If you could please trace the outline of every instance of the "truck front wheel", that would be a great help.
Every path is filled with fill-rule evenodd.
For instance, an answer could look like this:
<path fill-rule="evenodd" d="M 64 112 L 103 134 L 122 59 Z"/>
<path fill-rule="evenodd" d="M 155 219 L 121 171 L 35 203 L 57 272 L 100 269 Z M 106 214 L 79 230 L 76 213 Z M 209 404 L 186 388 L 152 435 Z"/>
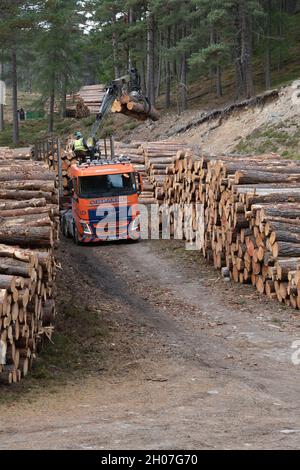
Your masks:
<path fill-rule="evenodd" d="M 62 232 L 64 237 L 66 238 L 70 238 L 69 232 L 67 226 L 67 222 L 64 217 L 62 220 Z"/>
<path fill-rule="evenodd" d="M 80 243 L 78 236 L 78 231 L 76 226 L 74 223 L 73 228 L 73 239 L 75 244 L 79 246 L 80 244 L 81 246 L 81 241 Z"/>

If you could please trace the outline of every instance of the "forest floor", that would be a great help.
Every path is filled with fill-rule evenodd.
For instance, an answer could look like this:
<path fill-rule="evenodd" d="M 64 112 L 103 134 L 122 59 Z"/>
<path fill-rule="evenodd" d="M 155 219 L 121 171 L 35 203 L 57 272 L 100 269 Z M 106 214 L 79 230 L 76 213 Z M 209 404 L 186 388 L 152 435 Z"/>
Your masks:
<path fill-rule="evenodd" d="M 292 364 L 293 342 L 300 339 L 299 314 L 259 295 L 250 287 L 231 284 L 220 278 L 219 273 L 205 263 L 197 252 L 186 251 L 180 242 L 155 241 L 136 244 L 111 244 L 89 247 L 77 247 L 70 241 L 63 240 L 59 250 L 59 258 L 63 267 L 59 272 L 58 310 L 57 329 L 53 344 L 47 347 L 37 361 L 33 374 L 17 386 L 0 388 L 0 449 L 248 449 L 299 449 L 300 417 L 300 367 Z"/>

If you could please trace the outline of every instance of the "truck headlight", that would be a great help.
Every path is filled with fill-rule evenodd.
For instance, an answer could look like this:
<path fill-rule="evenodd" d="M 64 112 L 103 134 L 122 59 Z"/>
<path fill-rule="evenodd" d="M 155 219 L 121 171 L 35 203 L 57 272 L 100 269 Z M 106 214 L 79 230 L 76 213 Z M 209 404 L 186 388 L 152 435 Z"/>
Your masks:
<path fill-rule="evenodd" d="M 139 216 L 134 219 L 134 220 L 131 224 L 131 231 L 137 231 L 140 227 L 140 218 Z"/>
<path fill-rule="evenodd" d="M 92 232 L 90 227 L 88 223 L 81 223 L 81 225 L 83 229 L 84 234 L 88 235 L 92 235 Z"/>

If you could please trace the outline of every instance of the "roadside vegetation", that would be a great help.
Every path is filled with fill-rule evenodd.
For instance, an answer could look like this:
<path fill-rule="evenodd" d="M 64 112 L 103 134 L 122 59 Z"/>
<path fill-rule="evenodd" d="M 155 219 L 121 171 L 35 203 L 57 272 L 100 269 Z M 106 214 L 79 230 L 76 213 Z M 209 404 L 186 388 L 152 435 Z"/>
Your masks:
<path fill-rule="evenodd" d="M 292 120 L 281 122 L 275 125 L 265 125 L 256 130 L 244 139 L 242 139 L 236 147 L 235 150 L 240 153 L 256 153 L 261 154 L 271 152 L 278 153 L 286 158 L 293 159 L 300 159 L 300 131 L 299 124 Z"/>

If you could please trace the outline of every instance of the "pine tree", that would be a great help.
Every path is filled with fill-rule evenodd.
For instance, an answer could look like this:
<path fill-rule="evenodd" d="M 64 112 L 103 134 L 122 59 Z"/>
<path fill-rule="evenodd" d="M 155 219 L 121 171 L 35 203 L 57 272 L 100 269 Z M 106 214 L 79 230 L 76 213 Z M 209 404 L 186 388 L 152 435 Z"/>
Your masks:
<path fill-rule="evenodd" d="M 36 44 L 36 56 L 37 68 L 39 72 L 36 77 L 36 84 L 45 97 L 49 97 L 49 120 L 48 131 L 51 133 L 54 129 L 54 118 L 55 104 L 58 98 L 61 102 L 61 114 L 65 116 L 65 111 L 66 95 L 67 91 L 77 80 L 80 81 L 81 75 L 80 71 L 81 65 L 80 54 L 81 50 L 81 33 L 79 25 L 82 20 L 78 13 L 79 3 L 77 0 L 47 0 L 39 13 L 40 17 L 40 28 Z"/>
<path fill-rule="evenodd" d="M 29 1 L 14 0 L 13 2 L 9 0 L 1 0 L 0 7 L 0 44 L 9 50 L 11 69 L 10 75 L 11 79 L 13 95 L 13 143 L 16 147 L 19 143 L 19 128 L 18 105 L 18 64 L 17 60 L 18 56 L 18 50 L 26 39 L 26 36 L 33 26 L 35 17 L 35 10 L 37 7 L 37 1 Z"/>
<path fill-rule="evenodd" d="M 233 25 L 230 9 L 233 3 L 227 0 L 223 1 L 219 0 L 198 0 L 194 2 L 196 6 L 195 18 L 199 18 L 199 24 L 198 28 L 199 32 L 194 30 L 195 39 L 202 47 L 196 52 L 192 54 L 189 62 L 193 67 L 198 66 L 213 78 L 215 84 L 216 96 L 221 97 L 223 93 L 222 86 L 222 68 L 228 66 L 231 60 L 231 52 Z"/>
<path fill-rule="evenodd" d="M 125 51 L 125 45 L 121 39 L 122 32 L 126 24 L 125 18 L 126 13 L 124 1 L 108 0 L 96 0 L 92 3 L 94 4 L 94 20 L 97 22 L 95 38 L 95 42 L 99 44 L 99 57 L 106 72 L 110 69 L 113 73 L 113 77 L 116 78 L 122 75 L 126 61 L 124 53 Z"/>

